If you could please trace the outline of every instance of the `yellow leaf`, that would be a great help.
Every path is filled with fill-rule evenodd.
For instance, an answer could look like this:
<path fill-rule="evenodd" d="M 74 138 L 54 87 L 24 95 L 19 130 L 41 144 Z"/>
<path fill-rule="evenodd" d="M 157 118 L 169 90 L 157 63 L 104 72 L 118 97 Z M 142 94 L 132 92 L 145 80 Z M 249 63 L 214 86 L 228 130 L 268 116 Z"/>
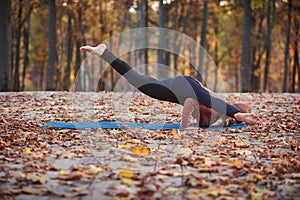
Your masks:
<path fill-rule="evenodd" d="M 263 178 L 263 176 L 259 174 L 256 174 L 253 176 L 259 180 L 262 180 Z"/>
<path fill-rule="evenodd" d="M 119 178 L 132 178 L 134 176 L 134 172 L 130 170 L 123 170 L 119 173 L 118 177 L 119 175 Z"/>
<path fill-rule="evenodd" d="M 31 152 L 30 148 L 26 147 L 24 150 L 25 153 L 31 153 Z"/>
<path fill-rule="evenodd" d="M 171 130 L 171 133 L 175 139 L 181 139 L 181 135 L 180 131 L 174 128 Z"/>
<path fill-rule="evenodd" d="M 126 144 L 118 144 L 117 148 L 118 147 L 119 148 L 123 148 L 127 149 L 131 146 L 130 145 L 129 143 L 124 143 Z"/>
<path fill-rule="evenodd" d="M 128 143 L 135 144 L 140 143 L 140 141 L 136 139 L 128 139 L 123 142 Z"/>
<path fill-rule="evenodd" d="M 28 194 L 41 194 L 42 193 L 42 189 L 28 189 L 24 188 L 23 190 L 22 188 L 22 192 Z"/>
<path fill-rule="evenodd" d="M 115 129 L 112 130 L 108 132 L 111 134 L 118 134 L 122 133 L 122 131 Z"/>
<path fill-rule="evenodd" d="M 244 163 L 240 160 L 238 159 L 236 159 L 232 161 L 229 163 L 229 166 L 235 168 L 239 169 L 244 167 Z"/>
<path fill-rule="evenodd" d="M 222 196 L 225 195 L 223 196 L 228 195 L 230 195 L 230 192 L 227 190 L 223 188 L 219 187 L 208 187 L 210 188 L 202 189 L 200 190 L 202 195 L 207 195 L 214 198 L 218 197 L 222 195 Z"/>
<path fill-rule="evenodd" d="M 62 158 L 75 158 L 76 156 L 76 154 L 74 153 L 67 153 L 63 154 L 59 157 Z"/>
<path fill-rule="evenodd" d="M 22 178 L 26 178 L 26 174 L 25 173 L 21 173 L 20 175 Z"/>
<path fill-rule="evenodd" d="M 116 196 L 111 199 L 113 200 L 131 200 L 132 198 L 130 196 L 126 197 L 122 197 Z"/>
<path fill-rule="evenodd" d="M 241 140 L 236 141 L 234 144 L 236 147 L 243 147 L 241 148 L 245 147 L 249 147 Z"/>
<path fill-rule="evenodd" d="M 104 168 L 98 167 L 97 167 L 94 165 L 89 165 L 89 169 L 86 173 L 86 174 L 91 175 L 97 175 L 105 170 L 102 169 Z"/>
<path fill-rule="evenodd" d="M 122 184 L 131 185 L 135 185 L 139 183 L 139 182 L 130 178 L 122 178 Z"/>
<path fill-rule="evenodd" d="M 210 158 L 204 158 L 203 164 L 210 167 L 216 163 Z"/>
<path fill-rule="evenodd" d="M 137 162 L 138 160 L 138 158 L 130 156 L 131 155 L 123 154 L 120 159 L 120 160 L 133 162 Z"/>
<path fill-rule="evenodd" d="M 263 122 L 267 122 L 267 119 L 266 118 L 262 118 L 261 121 Z"/>
<path fill-rule="evenodd" d="M 60 170 L 60 174 L 63 175 L 68 175 L 69 173 L 63 170 Z"/>
<path fill-rule="evenodd" d="M 82 179 L 80 178 L 84 177 L 84 174 L 82 172 L 78 171 L 74 172 L 73 172 L 67 176 L 62 176 L 58 178 L 61 180 L 70 181 Z"/>
<path fill-rule="evenodd" d="M 145 156 L 149 155 L 150 150 L 149 149 L 148 147 L 140 146 L 136 146 L 131 148 L 132 153 L 143 156 Z"/>
<path fill-rule="evenodd" d="M 215 143 L 216 146 L 221 146 L 219 145 L 225 144 L 226 141 L 225 140 L 221 140 Z"/>

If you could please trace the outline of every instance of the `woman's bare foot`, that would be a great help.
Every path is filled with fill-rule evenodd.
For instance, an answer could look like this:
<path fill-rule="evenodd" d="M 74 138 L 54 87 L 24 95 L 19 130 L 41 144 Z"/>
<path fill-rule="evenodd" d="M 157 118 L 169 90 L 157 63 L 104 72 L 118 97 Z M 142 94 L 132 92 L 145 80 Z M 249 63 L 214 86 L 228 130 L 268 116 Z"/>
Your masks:
<path fill-rule="evenodd" d="M 84 46 L 80 47 L 80 51 L 85 52 L 89 52 L 95 55 L 102 56 L 102 55 L 106 48 L 106 45 L 104 44 L 99 44 L 99 45 L 95 47 L 90 46 L 86 45 L 88 46 Z"/>
<path fill-rule="evenodd" d="M 236 113 L 234 116 L 236 120 L 243 122 L 247 123 L 245 124 L 259 125 L 261 124 L 261 120 L 260 119 L 256 114 L 252 113 Z"/>

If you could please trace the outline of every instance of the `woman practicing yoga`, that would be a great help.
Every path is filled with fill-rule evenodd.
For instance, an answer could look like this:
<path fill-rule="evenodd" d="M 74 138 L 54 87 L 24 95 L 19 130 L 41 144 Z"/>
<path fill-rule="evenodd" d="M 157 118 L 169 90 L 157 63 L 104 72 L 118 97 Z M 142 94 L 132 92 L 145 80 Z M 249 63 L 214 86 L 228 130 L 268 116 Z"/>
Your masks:
<path fill-rule="evenodd" d="M 236 121 L 244 122 L 248 124 L 260 124 L 261 122 L 258 116 L 254 113 L 250 113 L 245 104 L 230 104 L 220 98 L 214 93 L 207 88 L 206 88 L 197 80 L 189 76 L 179 76 L 162 80 L 158 80 L 148 76 L 139 73 L 135 71 L 125 62 L 119 59 L 106 49 L 106 45 L 100 43 L 97 47 L 87 46 L 82 46 L 79 51 L 89 52 L 102 58 L 110 64 L 116 71 L 127 79 L 127 81 L 143 93 L 153 98 L 160 100 L 176 103 L 183 105 L 182 118 L 181 124 L 183 128 L 187 128 L 189 125 L 189 120 L 191 116 L 195 117 L 199 126 L 208 126 L 222 116 L 228 116 L 231 122 L 238 122 Z"/>

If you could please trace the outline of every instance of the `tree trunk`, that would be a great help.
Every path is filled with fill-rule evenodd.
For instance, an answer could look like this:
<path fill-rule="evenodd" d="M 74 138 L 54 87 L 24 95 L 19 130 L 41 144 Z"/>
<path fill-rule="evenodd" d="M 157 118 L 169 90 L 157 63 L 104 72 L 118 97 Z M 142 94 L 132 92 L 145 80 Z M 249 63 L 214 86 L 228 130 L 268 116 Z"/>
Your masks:
<path fill-rule="evenodd" d="M 26 72 L 29 64 L 29 45 L 30 23 L 30 12 L 29 15 L 26 16 L 26 23 L 24 27 L 23 33 L 24 37 L 24 51 L 25 49 L 24 56 L 24 64 L 23 68 L 22 79 L 21 90 L 24 91 L 25 87 Z"/>
<path fill-rule="evenodd" d="M 237 64 L 234 68 L 235 76 L 236 77 L 235 82 L 235 90 L 238 91 L 240 90 L 239 86 L 240 86 L 239 82 L 240 78 L 238 66 Z"/>
<path fill-rule="evenodd" d="M 215 75 L 214 84 L 213 90 L 216 91 L 217 91 L 218 79 L 218 67 L 219 63 L 218 50 L 218 40 L 216 40 L 214 46 L 214 56 L 215 66 L 215 70 L 214 77 Z M 214 25 L 215 23 L 214 30 L 215 34 L 218 38 L 219 31 L 218 22 L 218 20 L 215 16 L 214 21 Z"/>
<path fill-rule="evenodd" d="M 143 42 L 143 46 L 144 48 L 139 50 L 138 52 L 139 60 L 139 64 L 145 64 L 145 74 L 149 76 L 149 72 L 147 64 L 148 62 L 148 50 L 147 48 L 148 44 L 147 33 L 144 34 L 146 35 L 140 35 L 141 38 L 142 36 L 141 41 Z M 147 27 L 148 25 L 148 0 L 140 0 L 140 7 L 139 12 L 140 10 L 139 21 L 139 25 L 137 25 L 141 28 L 142 27 Z"/>
<path fill-rule="evenodd" d="M 294 53 L 294 59 L 293 72 L 292 79 L 291 92 L 295 93 L 293 92 L 295 92 L 296 82 L 296 75 L 297 67 L 299 70 L 299 57 L 298 44 L 296 40 L 298 39 L 295 40 Z M 300 81 L 298 78 L 298 82 Z"/>
<path fill-rule="evenodd" d="M 22 0 L 19 0 L 18 5 L 18 23 L 16 33 L 16 43 L 15 56 L 14 79 L 14 83 L 13 90 L 16 91 L 20 91 L 20 79 L 19 75 L 20 63 L 20 53 L 21 37 L 21 33 L 22 27 L 21 23 L 22 19 L 23 5 Z"/>
<path fill-rule="evenodd" d="M 275 11 L 271 8 L 273 7 L 270 5 L 275 3 L 274 0 L 268 0 L 267 13 L 267 30 L 266 43 L 265 47 L 266 53 L 265 65 L 264 74 L 264 78 L 263 91 L 266 92 L 267 88 L 268 80 L 269 70 L 270 60 L 271 42 L 271 33 L 272 29 L 271 16 L 272 15 L 271 13 Z"/>
<path fill-rule="evenodd" d="M 11 90 L 10 80 L 11 80 L 11 45 L 12 40 L 11 23 L 11 0 L 4 0 L 6 1 L 1 0 L 0 3 L 0 42 L 1 46 L 0 51 L 0 91 L 3 91 L 2 92 Z"/>
<path fill-rule="evenodd" d="M 175 0 L 175 9 L 173 17 L 173 25 L 172 29 L 175 30 L 177 29 L 177 24 L 178 8 L 179 0 Z M 174 76 L 178 75 L 177 74 L 177 66 L 178 56 L 175 52 L 173 55 L 174 72 Z M 173 43 L 173 47 L 174 51 L 178 51 L 179 53 L 179 50 L 177 44 L 176 45 L 177 39 L 177 35 L 176 33 L 174 39 Z"/>
<path fill-rule="evenodd" d="M 165 76 L 164 70 L 162 69 L 160 65 L 163 64 L 165 64 L 164 56 L 164 52 L 162 49 L 158 49 L 157 52 L 157 69 L 156 74 L 158 79 L 160 79 Z M 166 11 L 164 3 L 163 5 L 163 0 L 159 0 L 159 28 L 164 28 L 166 21 Z M 165 38 L 162 31 L 160 29 L 159 34 L 159 46 L 162 48 L 164 48 L 166 44 L 165 39 Z"/>
<path fill-rule="evenodd" d="M 205 53 L 204 51 L 206 44 L 207 25 L 208 17 L 208 0 L 204 0 L 203 17 L 202 27 L 201 34 L 200 48 L 199 53 L 200 51 L 199 61 L 199 65 L 197 73 L 197 79 L 202 82 L 203 80 L 202 76 L 204 63 L 204 53 Z"/>
<path fill-rule="evenodd" d="M 253 45 L 252 48 L 253 49 L 252 54 L 252 59 L 251 57 L 252 62 L 251 67 L 252 65 L 251 72 L 251 83 L 250 88 L 254 91 L 258 91 L 260 88 L 260 75 L 256 72 L 259 70 L 262 60 L 262 58 L 264 53 L 264 49 L 260 47 L 264 45 L 261 44 L 262 38 L 261 34 L 262 35 L 264 16 L 265 15 L 261 14 L 259 20 L 258 26 L 258 30 L 256 36 L 256 45 Z"/>
<path fill-rule="evenodd" d="M 111 77 L 111 90 L 112 92 L 115 86 L 114 77 L 114 71 L 115 71 L 111 66 L 110 70 L 111 68 L 111 73 L 110 71 Z M 113 45 L 113 41 L 114 43 L 113 38 L 113 32 L 114 31 L 110 30 L 110 41 L 109 39 L 110 43 L 110 46 L 112 49 Z"/>
<path fill-rule="evenodd" d="M 287 85 L 288 78 L 287 80 L 288 74 L 288 68 L 289 52 L 290 34 L 291 17 L 292 7 L 292 0 L 289 0 L 288 3 L 288 17 L 286 33 L 286 38 L 284 54 L 284 77 L 283 81 L 282 92 L 287 92 Z"/>
<path fill-rule="evenodd" d="M 251 71 L 250 58 L 250 50 L 251 42 L 250 44 L 251 30 L 251 0 L 245 0 L 243 6 L 244 12 L 243 39 L 242 49 L 241 60 L 241 78 L 242 88 L 242 92 L 247 92 L 250 90 L 249 77 L 249 72 Z"/>
<path fill-rule="evenodd" d="M 64 75 L 63 84 L 63 90 L 67 90 L 67 92 L 70 88 L 70 82 L 71 66 L 73 54 L 73 31 L 72 14 L 70 10 L 69 9 L 67 16 L 68 16 L 67 33 L 67 62 L 65 71 Z"/>
<path fill-rule="evenodd" d="M 76 42 L 76 57 L 75 62 L 74 77 L 76 77 L 74 90 L 77 91 L 82 91 L 84 87 L 83 88 L 82 82 L 83 80 L 80 69 L 81 63 L 81 58 L 80 49 L 79 49 L 82 44 L 86 44 L 86 41 L 84 36 L 85 32 L 85 31 L 82 21 L 83 23 L 82 16 L 82 8 L 83 7 L 79 6 L 77 11 L 78 17 L 76 24 L 77 28 L 80 32 L 80 36 L 77 35 Z"/>
<path fill-rule="evenodd" d="M 49 14 L 48 12 L 49 17 L 48 28 L 48 41 L 49 45 L 48 60 L 47 72 L 46 79 L 46 90 L 49 91 L 54 89 L 53 86 L 54 74 L 56 63 L 56 17 L 56 9 L 55 0 L 48 0 L 48 8 Z"/>
<path fill-rule="evenodd" d="M 299 71 L 299 52 L 298 47 L 299 29 L 299 23 L 296 18 L 296 16 L 294 16 L 294 30 L 295 34 L 294 47 L 294 62 L 293 69 L 292 84 L 291 91 L 294 92 L 296 91 L 296 79 L 297 71 L 298 69 L 298 74 L 300 74 Z M 300 83 L 300 76 L 298 76 L 298 86 Z M 298 91 L 300 91 L 300 88 L 298 88 Z"/>

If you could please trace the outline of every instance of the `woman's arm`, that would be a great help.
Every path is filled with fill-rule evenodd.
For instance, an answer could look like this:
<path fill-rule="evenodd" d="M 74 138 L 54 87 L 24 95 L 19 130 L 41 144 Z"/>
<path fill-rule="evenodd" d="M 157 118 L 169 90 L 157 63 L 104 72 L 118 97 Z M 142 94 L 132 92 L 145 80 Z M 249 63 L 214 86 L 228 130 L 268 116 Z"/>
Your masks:
<path fill-rule="evenodd" d="M 193 117 L 197 119 L 198 123 L 200 119 L 200 117 L 199 106 L 198 101 L 192 98 L 187 98 L 184 103 L 183 109 L 182 112 L 181 126 L 182 128 L 186 128 L 189 127 L 190 121 L 191 116 L 193 115 Z"/>

